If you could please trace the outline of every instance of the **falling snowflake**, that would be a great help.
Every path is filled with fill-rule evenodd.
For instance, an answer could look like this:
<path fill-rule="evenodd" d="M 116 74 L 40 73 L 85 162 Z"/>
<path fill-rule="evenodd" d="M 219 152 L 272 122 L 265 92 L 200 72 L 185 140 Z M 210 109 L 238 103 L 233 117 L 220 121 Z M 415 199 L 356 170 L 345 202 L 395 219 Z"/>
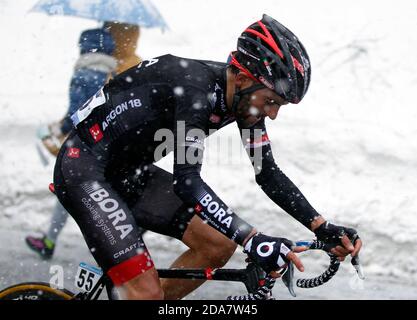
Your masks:
<path fill-rule="evenodd" d="M 180 96 L 182 96 L 184 93 L 184 88 L 180 86 L 178 86 L 173 89 L 175 95 Z"/>
<path fill-rule="evenodd" d="M 255 107 L 251 106 L 249 109 L 249 113 L 253 116 L 257 116 L 259 114 L 259 110 Z"/>
<path fill-rule="evenodd" d="M 197 102 L 193 104 L 192 107 L 196 110 L 200 110 L 203 106 L 201 102 Z"/>
<path fill-rule="evenodd" d="M 97 190 L 101 188 L 100 184 L 96 181 L 95 180 L 92 184 L 92 188 L 93 190 Z"/>
<path fill-rule="evenodd" d="M 186 68 L 188 67 L 188 62 L 185 60 L 181 59 L 179 63 L 181 67 Z"/>

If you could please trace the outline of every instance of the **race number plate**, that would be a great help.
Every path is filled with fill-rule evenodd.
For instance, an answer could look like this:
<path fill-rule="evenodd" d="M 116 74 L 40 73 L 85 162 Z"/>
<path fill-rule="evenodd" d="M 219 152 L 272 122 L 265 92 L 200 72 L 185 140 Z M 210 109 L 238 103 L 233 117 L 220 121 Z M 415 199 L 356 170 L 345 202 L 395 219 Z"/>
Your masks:
<path fill-rule="evenodd" d="M 103 274 L 103 272 L 100 268 L 86 264 L 86 263 L 81 262 L 79 265 L 77 273 L 75 279 L 75 286 L 81 290 L 83 291 L 90 292 L 94 287 L 100 278 Z"/>
<path fill-rule="evenodd" d="M 88 117 L 94 109 L 104 104 L 105 104 L 106 100 L 105 95 L 102 88 L 97 93 L 93 96 L 79 109 L 71 116 L 74 126 L 78 126 L 77 125 Z"/>

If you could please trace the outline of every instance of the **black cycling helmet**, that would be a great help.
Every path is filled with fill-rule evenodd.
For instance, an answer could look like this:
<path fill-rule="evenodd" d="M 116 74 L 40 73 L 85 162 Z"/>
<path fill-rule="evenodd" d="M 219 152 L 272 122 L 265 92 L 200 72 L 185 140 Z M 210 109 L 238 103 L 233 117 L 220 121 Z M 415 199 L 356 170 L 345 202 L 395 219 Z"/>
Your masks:
<path fill-rule="evenodd" d="M 297 103 L 301 101 L 308 89 L 310 81 L 311 70 L 309 58 L 303 45 L 291 31 L 268 15 L 264 14 L 261 20 L 254 23 L 247 28 L 241 35 L 238 40 L 237 47 L 238 51 L 231 54 L 230 59 L 230 63 L 245 73 L 256 82 L 261 83 L 268 88 L 273 90 L 282 98 L 291 103 Z M 260 88 L 257 84 L 255 89 Z"/>

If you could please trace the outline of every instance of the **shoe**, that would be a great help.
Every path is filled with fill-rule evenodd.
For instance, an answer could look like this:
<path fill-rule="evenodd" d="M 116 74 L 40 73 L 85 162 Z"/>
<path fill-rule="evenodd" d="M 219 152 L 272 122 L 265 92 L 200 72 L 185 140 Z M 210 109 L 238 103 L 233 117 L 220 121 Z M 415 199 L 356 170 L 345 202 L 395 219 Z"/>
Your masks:
<path fill-rule="evenodd" d="M 52 240 L 49 239 L 45 236 L 41 238 L 34 237 L 30 236 L 26 236 L 25 240 L 30 249 L 31 249 L 39 254 L 44 259 L 48 259 L 52 258 L 54 252 L 55 244 Z"/>

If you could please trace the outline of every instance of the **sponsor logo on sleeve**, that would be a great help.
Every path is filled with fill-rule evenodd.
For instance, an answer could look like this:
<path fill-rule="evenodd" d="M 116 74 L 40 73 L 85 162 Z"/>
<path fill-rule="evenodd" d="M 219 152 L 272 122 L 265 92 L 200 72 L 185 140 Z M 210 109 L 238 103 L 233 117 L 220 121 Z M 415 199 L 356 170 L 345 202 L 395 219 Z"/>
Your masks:
<path fill-rule="evenodd" d="M 96 143 L 103 139 L 103 134 L 98 124 L 94 124 L 89 130 L 90 133 L 93 139 Z"/>
<path fill-rule="evenodd" d="M 206 193 L 199 199 L 199 203 L 204 209 L 204 213 L 207 214 L 214 220 L 228 228 L 230 228 L 231 224 L 233 220 L 233 215 L 232 217 L 233 212 L 228 208 L 223 208 L 218 202 L 214 201 L 212 196 L 208 193 Z"/>
<path fill-rule="evenodd" d="M 80 150 L 81 149 L 72 147 L 68 149 L 67 155 L 69 158 L 73 158 L 76 159 L 80 157 Z"/>

